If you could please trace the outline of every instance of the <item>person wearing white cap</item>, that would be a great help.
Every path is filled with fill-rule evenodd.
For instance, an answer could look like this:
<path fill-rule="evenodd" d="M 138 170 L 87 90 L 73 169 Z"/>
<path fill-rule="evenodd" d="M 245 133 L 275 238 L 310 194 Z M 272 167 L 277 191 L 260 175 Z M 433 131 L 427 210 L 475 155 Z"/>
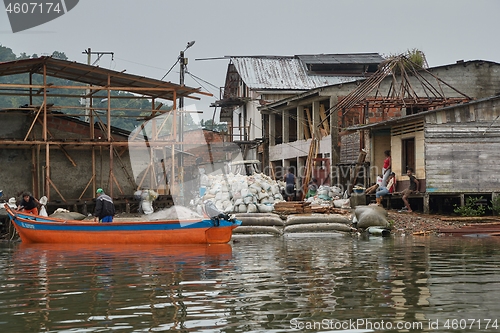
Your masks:
<path fill-rule="evenodd" d="M 96 192 L 98 196 L 96 199 L 96 204 L 94 214 L 94 221 L 97 222 L 98 217 L 100 222 L 112 222 L 115 214 L 115 207 L 112 198 L 105 194 L 102 188 L 98 188 Z"/>

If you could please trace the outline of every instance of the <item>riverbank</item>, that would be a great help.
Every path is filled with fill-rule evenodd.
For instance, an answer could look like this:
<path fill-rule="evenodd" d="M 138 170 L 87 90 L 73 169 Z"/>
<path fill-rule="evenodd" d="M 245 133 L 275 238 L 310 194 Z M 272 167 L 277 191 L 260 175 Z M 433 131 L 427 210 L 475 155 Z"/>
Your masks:
<path fill-rule="evenodd" d="M 437 230 L 443 228 L 459 228 L 467 224 L 466 222 L 454 221 L 444 221 L 440 219 L 446 216 L 440 215 L 422 214 L 414 212 L 408 213 L 409 212 L 401 213 L 395 210 L 390 210 L 388 213 L 388 220 L 391 224 L 393 233 L 397 234 L 414 235 L 433 234 L 437 233 Z M 449 215 L 445 217 L 449 218 Z"/>
<path fill-rule="evenodd" d="M 390 223 L 392 227 L 392 233 L 396 235 L 418 235 L 437 234 L 438 230 L 443 228 L 450 229 L 460 228 L 469 224 L 483 222 L 480 218 L 474 222 L 458 217 L 453 217 L 442 215 L 423 214 L 416 212 L 406 213 L 400 213 L 396 210 L 388 210 L 388 215 L 387 219 Z M 117 214 L 117 218 L 132 218 L 136 219 L 141 214 L 133 213 L 126 213 L 122 212 Z M 8 236 L 7 232 L 8 228 L 8 224 L 6 224 L 3 229 L 0 239 L 7 240 Z M 343 214 L 350 215 L 349 211 L 345 210 Z"/>

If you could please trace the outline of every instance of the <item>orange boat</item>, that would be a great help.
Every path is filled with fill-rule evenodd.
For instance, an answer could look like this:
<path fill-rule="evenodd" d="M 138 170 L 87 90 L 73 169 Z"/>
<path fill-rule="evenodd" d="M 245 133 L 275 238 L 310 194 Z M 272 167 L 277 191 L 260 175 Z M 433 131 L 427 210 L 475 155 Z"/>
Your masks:
<path fill-rule="evenodd" d="M 229 242 L 232 236 L 232 230 L 241 224 L 241 221 L 231 219 L 223 214 L 215 215 L 205 219 L 146 221 L 116 221 L 109 223 L 102 223 L 90 221 L 68 220 L 27 214 L 12 210 L 9 206 L 5 205 L 6 210 L 23 243 L 68 243 L 91 244 L 221 244 Z"/>

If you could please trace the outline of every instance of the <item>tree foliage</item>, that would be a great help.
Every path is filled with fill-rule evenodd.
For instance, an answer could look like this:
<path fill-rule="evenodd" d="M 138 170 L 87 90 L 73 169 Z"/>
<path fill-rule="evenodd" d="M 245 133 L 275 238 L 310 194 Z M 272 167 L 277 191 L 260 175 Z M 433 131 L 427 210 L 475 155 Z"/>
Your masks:
<path fill-rule="evenodd" d="M 214 131 L 219 132 L 227 132 L 227 123 L 216 123 L 211 119 L 204 121 L 203 118 L 200 122 L 201 127 L 205 129 Z"/>
<path fill-rule="evenodd" d="M 415 70 L 423 69 L 428 67 L 427 61 L 424 53 L 416 48 L 408 49 L 405 53 L 395 55 L 395 54 L 387 56 L 389 60 L 398 59 L 397 63 L 393 69 L 394 74 L 400 74 L 404 72 L 411 72 Z"/>

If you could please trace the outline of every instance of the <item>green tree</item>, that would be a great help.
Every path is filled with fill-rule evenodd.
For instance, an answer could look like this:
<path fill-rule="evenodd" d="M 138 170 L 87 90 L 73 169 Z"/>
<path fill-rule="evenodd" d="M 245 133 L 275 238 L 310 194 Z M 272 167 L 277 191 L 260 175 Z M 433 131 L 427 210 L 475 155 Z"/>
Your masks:
<path fill-rule="evenodd" d="M 54 51 L 52 54 L 52 58 L 64 60 L 68 60 L 68 59 L 64 52 Z"/>
<path fill-rule="evenodd" d="M 24 52 L 23 52 L 16 58 L 21 60 L 24 59 L 28 59 L 31 57 L 28 55 Z"/>
<path fill-rule="evenodd" d="M 203 118 L 200 122 L 201 127 L 205 129 L 214 131 L 219 132 L 227 132 L 227 123 L 216 123 L 211 119 L 207 120 L 203 120 Z"/>
<path fill-rule="evenodd" d="M 16 56 L 13 52 L 12 49 L 6 47 L 0 44 L 0 61 L 2 61 L 3 62 L 16 60 Z"/>

